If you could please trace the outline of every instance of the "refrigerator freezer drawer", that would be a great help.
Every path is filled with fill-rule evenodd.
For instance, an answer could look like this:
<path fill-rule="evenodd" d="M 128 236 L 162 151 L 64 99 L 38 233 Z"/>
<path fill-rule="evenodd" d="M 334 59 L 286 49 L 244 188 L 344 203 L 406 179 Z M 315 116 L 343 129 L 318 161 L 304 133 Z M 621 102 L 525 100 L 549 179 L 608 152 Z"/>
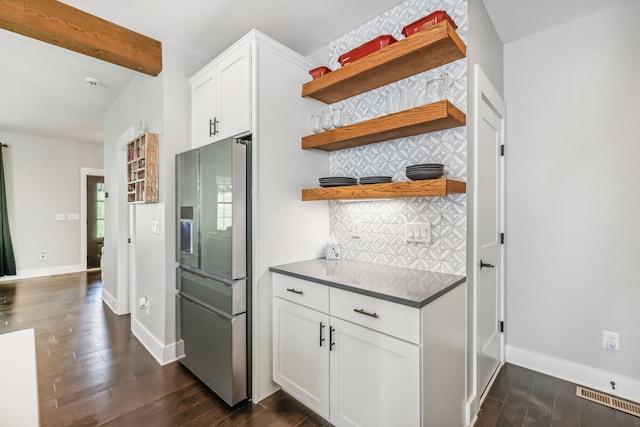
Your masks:
<path fill-rule="evenodd" d="M 229 317 L 246 312 L 246 280 L 238 280 L 225 283 L 178 268 L 177 271 L 177 286 L 181 294 L 185 295 L 191 299 L 199 302 L 204 305 Z"/>
<path fill-rule="evenodd" d="M 246 313 L 235 316 L 230 320 L 220 316 L 191 301 L 178 295 L 177 299 L 180 315 L 181 337 L 184 342 L 185 357 L 179 360 L 204 383 L 230 406 L 234 405 L 247 398 L 246 335 Z"/>

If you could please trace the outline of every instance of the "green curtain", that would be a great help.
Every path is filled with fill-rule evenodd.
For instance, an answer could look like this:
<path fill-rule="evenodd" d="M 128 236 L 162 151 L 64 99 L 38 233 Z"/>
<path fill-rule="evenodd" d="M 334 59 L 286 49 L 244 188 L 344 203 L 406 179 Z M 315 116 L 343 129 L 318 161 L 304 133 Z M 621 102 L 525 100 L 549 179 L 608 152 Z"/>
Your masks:
<path fill-rule="evenodd" d="M 11 275 L 16 275 L 16 266 L 14 253 L 11 239 L 6 198 L 2 146 L 0 146 L 0 276 Z"/>

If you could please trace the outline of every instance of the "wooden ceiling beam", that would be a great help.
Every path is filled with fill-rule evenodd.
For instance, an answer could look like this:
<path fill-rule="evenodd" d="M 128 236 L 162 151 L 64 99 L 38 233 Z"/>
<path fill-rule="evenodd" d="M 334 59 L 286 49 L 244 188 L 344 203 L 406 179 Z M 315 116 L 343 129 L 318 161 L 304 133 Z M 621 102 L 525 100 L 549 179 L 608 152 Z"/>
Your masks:
<path fill-rule="evenodd" d="M 162 70 L 162 46 L 160 42 L 55 0 L 0 0 L 0 27 L 10 31 L 102 60 L 156 77 Z"/>

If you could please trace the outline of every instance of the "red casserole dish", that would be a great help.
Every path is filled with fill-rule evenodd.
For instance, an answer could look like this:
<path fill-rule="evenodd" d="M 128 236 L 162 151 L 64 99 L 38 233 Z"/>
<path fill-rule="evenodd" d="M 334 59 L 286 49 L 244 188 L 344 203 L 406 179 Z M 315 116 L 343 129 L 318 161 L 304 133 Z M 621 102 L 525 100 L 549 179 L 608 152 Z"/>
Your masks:
<path fill-rule="evenodd" d="M 379 50 L 397 41 L 392 35 L 382 35 L 345 53 L 338 58 L 338 62 L 343 66 Z"/>
<path fill-rule="evenodd" d="M 405 37 L 407 37 L 417 32 L 437 24 L 445 20 L 449 21 L 452 26 L 454 30 L 457 29 L 457 25 L 455 23 L 447 13 L 443 10 L 438 10 L 408 25 L 403 28 L 402 33 Z"/>
<path fill-rule="evenodd" d="M 309 71 L 309 73 L 312 77 L 314 80 L 332 71 L 328 67 L 324 66 L 320 66 Z"/>

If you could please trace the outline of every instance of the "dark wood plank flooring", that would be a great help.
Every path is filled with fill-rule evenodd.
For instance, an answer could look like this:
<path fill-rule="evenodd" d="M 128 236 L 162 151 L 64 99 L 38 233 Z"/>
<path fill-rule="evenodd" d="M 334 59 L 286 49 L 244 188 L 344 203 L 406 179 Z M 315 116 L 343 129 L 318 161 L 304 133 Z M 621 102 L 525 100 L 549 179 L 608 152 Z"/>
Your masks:
<path fill-rule="evenodd" d="M 475 427 L 537 426 L 568 427 L 640 427 L 640 418 L 594 403 L 576 396 L 576 385 L 566 381 L 511 364 L 506 364 L 502 368 L 483 403 Z"/>
<path fill-rule="evenodd" d="M 329 423 L 280 390 L 257 404 L 248 401 L 231 409 L 178 362 L 161 367 L 130 332 L 130 316 L 115 316 L 102 302 L 102 285 L 99 272 L 91 272 L 0 282 L 0 334 L 28 328 L 35 328 L 41 426 L 86 426 L 97 425 L 122 426 L 325 426 Z"/>
<path fill-rule="evenodd" d="M 0 282 L 0 334 L 33 327 L 36 332 L 40 418 L 41 426 L 83 426 L 90 425 L 129 426 L 328 426 L 328 422 L 282 391 L 276 393 L 256 404 L 247 401 L 231 409 L 177 362 L 161 367 L 130 332 L 130 316 L 115 316 L 102 302 L 102 285 L 99 272 L 91 272 Z M 576 397 L 574 384 L 508 364 L 501 371 L 482 406 L 476 426 L 557 426 L 640 427 L 640 419 Z"/>

